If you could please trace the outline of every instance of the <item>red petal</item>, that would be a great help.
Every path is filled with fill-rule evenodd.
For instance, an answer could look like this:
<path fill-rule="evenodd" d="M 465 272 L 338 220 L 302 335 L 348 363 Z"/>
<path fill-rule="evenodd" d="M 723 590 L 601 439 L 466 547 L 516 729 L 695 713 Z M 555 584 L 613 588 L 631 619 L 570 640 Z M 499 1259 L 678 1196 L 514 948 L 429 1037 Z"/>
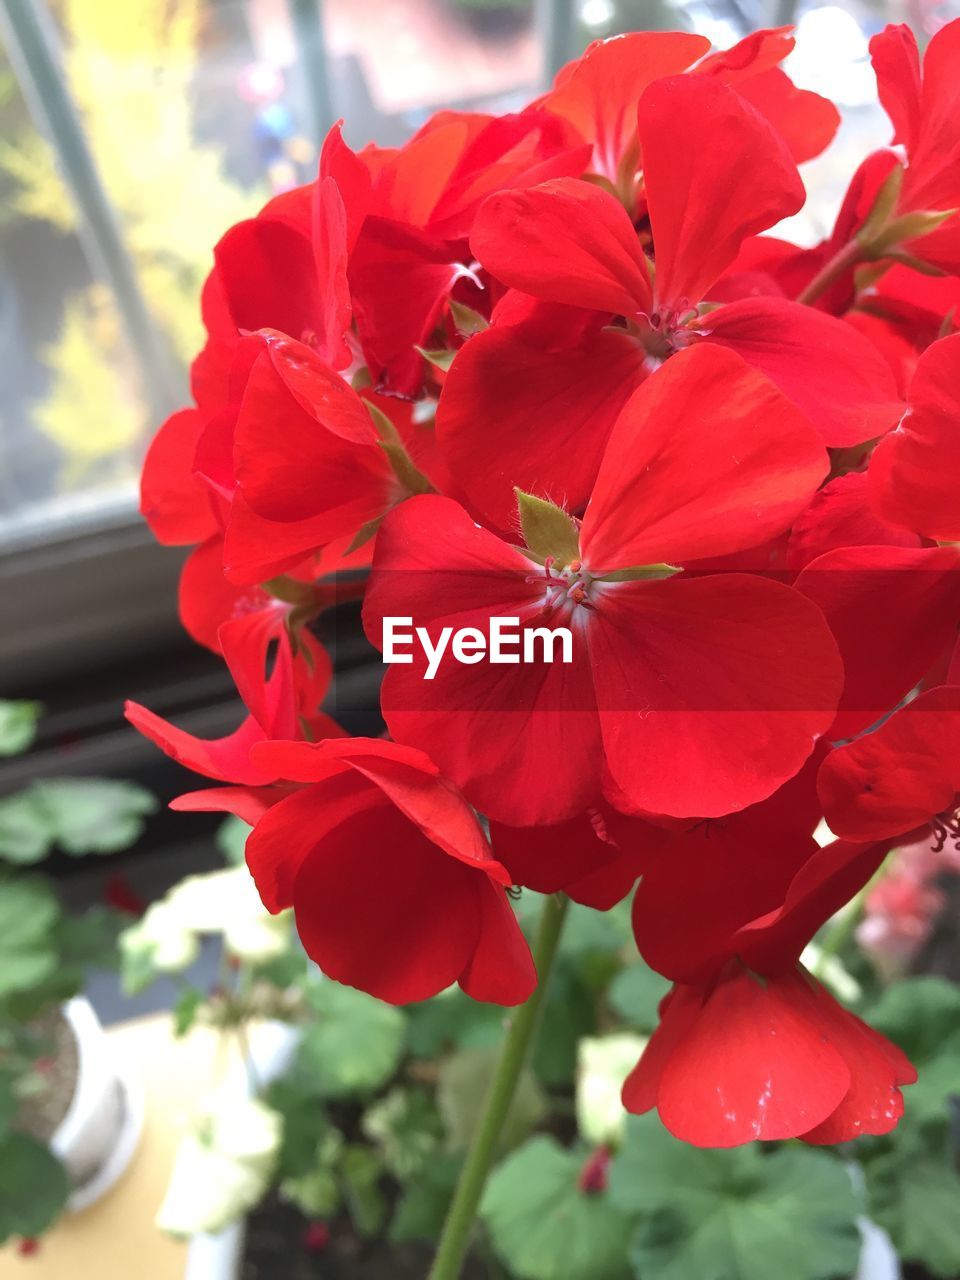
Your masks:
<path fill-rule="evenodd" d="M 594 572 L 720 555 L 760 544 L 787 527 L 808 501 L 829 468 L 826 453 L 808 422 L 766 379 L 730 353 L 702 345 L 674 356 L 631 396 L 612 431 L 580 536 L 584 561 Z"/>
<path fill-rule="evenodd" d="M 781 906 L 796 872 L 817 852 L 817 844 L 808 833 L 785 831 L 768 837 L 756 835 L 742 813 L 714 822 L 702 823 L 689 832 L 677 835 L 645 871 L 633 901 L 632 922 L 637 948 L 650 966 L 676 982 L 692 983 L 707 981 L 737 952 L 736 937 L 741 927 Z"/>
<path fill-rule="evenodd" d="M 800 770 L 819 736 L 830 725 L 841 684 L 841 670 L 834 643 L 819 611 L 790 588 L 763 578 L 736 574 L 701 578 L 618 584 L 600 599 L 587 632 L 608 770 L 635 808 L 678 817 L 723 815 L 763 799 Z"/>
<path fill-rule="evenodd" d="M 731 88 L 709 76 L 677 76 L 652 83 L 640 100 L 638 119 L 643 158 L 644 182 L 656 257 L 655 299 L 662 306 L 696 305 L 735 258 L 743 240 L 800 210 L 805 199 L 802 181 L 785 145 L 762 117 Z"/>
<path fill-rule="evenodd" d="M 391 665 L 384 681 L 381 700 L 383 713 L 393 738 L 427 751 L 478 808 L 489 816 L 512 825 L 532 825 L 571 817 L 589 804 L 599 788 L 599 734 L 585 650 L 570 664 L 468 665 L 455 661 L 448 650 L 433 680 L 424 679 L 426 660 L 420 645 L 413 644 L 412 665 Z M 395 509 L 382 524 L 364 608 L 364 626 L 371 641 L 381 649 L 383 617 L 412 617 L 414 626 L 426 627 L 435 643 L 440 627 L 476 627 L 487 634 L 490 617 L 518 617 L 525 625 L 546 625 L 542 612 L 544 585 L 539 566 L 476 525 L 458 505 L 447 499 L 432 496 L 411 499 Z"/>
<path fill-rule="evenodd" d="M 885 29 L 872 37 L 869 46 L 881 103 L 894 125 L 895 133 L 892 142 L 904 145 L 909 153 L 915 146 L 920 136 L 921 120 L 921 91 L 920 58 L 916 38 L 907 24 L 888 24 Z"/>
<path fill-rule="evenodd" d="M 918 1075 L 905 1055 L 893 1044 L 838 1004 L 824 988 L 811 980 L 811 991 L 816 1003 L 816 1015 L 825 1038 L 845 1059 L 850 1071 L 851 1085 L 839 1106 L 820 1124 L 800 1136 L 804 1142 L 821 1145 L 834 1145 L 866 1135 L 879 1135 L 890 1132 L 903 1114 L 903 1098 L 898 1086 L 914 1083 Z"/>
<path fill-rule="evenodd" d="M 773 127 L 783 140 L 796 163 L 803 163 L 821 154 L 834 138 L 841 122 L 840 112 L 830 100 L 814 92 L 797 88 L 782 70 L 774 68 L 757 75 L 737 82 L 736 89 Z"/>
<path fill-rule="evenodd" d="M 482 265 L 503 283 L 544 300 L 631 316 L 649 310 L 651 302 L 649 271 L 630 217 L 617 199 L 593 184 L 574 179 L 558 179 L 527 190 L 502 192 L 488 198 L 479 211 L 471 237 L 471 248 Z"/>
<path fill-rule="evenodd" d="M 298 931 L 306 951 L 326 975 L 396 1005 L 430 998 L 457 980 L 468 967 L 477 947 L 483 919 L 474 879 L 476 874 L 455 859 L 448 858 L 389 804 L 361 810 L 327 832 L 303 860 L 296 875 L 293 896 Z M 284 806 L 276 806 L 264 821 L 274 818 Z"/>
<path fill-rule="evenodd" d="M 712 312 L 694 326 L 712 342 L 731 348 L 768 377 L 808 416 L 829 447 L 847 447 L 880 436 L 894 425 L 903 411 L 892 371 L 878 350 L 851 326 L 816 309 L 777 298 L 757 298 L 731 303 Z M 810 377 L 810 368 L 817 368 L 817 378 Z"/>
<path fill-rule="evenodd" d="M 837 719 L 831 731 L 832 738 L 850 737 L 885 716 L 946 651 L 956 634 L 956 621 L 960 613 L 960 552 L 952 548 L 907 548 L 887 546 L 841 549 L 824 554 L 806 567 L 796 580 L 796 587 L 820 607 L 836 640 L 845 667 L 845 681 Z"/>
<path fill-rule="evenodd" d="M 547 342 L 538 325 L 494 326 L 472 338 L 458 354 L 445 381 L 437 413 L 437 431 L 446 462 L 474 508 L 500 529 L 512 529 L 516 514 L 514 487 L 559 501 L 573 511 L 582 510 L 592 489 L 609 432 L 626 399 L 644 376 L 644 351 L 625 332 L 607 329 L 582 332 L 572 319 L 570 341 Z"/>
<path fill-rule="evenodd" d="M 888 851 L 887 845 L 866 845 L 835 841 L 808 858 L 794 876 L 782 905 L 766 919 L 754 921 L 740 930 L 735 941 L 736 952 L 751 969 L 769 975 L 786 971 L 796 964 L 803 950 L 824 923 L 829 919 L 866 884 L 882 862 Z"/>
<path fill-rule="evenodd" d="M 554 87 L 537 105 L 569 120 L 594 148 L 593 170 L 616 182 L 621 160 L 636 140 L 636 105 L 645 88 L 656 79 L 683 71 L 710 50 L 709 40 L 700 35 L 675 32 L 635 32 L 592 43 L 581 57 L 566 65 L 557 75 Z"/>
<path fill-rule="evenodd" d="M 882 519 L 938 540 L 960 541 L 960 391 L 960 333 L 936 342 L 921 357 L 910 387 L 910 408 L 897 429 L 880 442 L 871 459 L 869 472 L 871 498 Z"/>
<path fill-rule="evenodd" d="M 941 687 L 920 695 L 876 730 L 830 754 L 820 769 L 818 788 L 828 822 L 839 835 L 854 840 L 871 840 L 903 835 L 928 822 L 933 816 L 954 809 L 960 786 L 960 688 Z"/>
<path fill-rule="evenodd" d="M 206 484 L 194 474 L 194 459 L 198 443 L 206 425 L 206 417 L 195 409 L 185 409 L 171 415 L 159 429 L 148 450 L 141 475 L 140 510 L 158 541 L 170 546 L 200 542 L 218 532 L 218 524 Z"/>
<path fill-rule="evenodd" d="M 658 1095 L 658 1109 L 664 1125 L 679 1139 L 704 1147 L 731 1147 L 755 1140 L 784 1140 L 805 1133 L 826 1119 L 837 1107 L 850 1087 L 851 1074 L 841 1054 L 826 1042 L 815 1018 L 798 1011 L 791 987 L 803 980 L 798 974 L 765 983 L 744 972 L 722 981 L 709 997 L 695 1023 L 675 1047 L 663 1069 Z"/>
<path fill-rule="evenodd" d="M 476 877 L 477 902 L 480 915 L 480 928 L 477 944 L 467 967 L 458 979 L 463 990 L 474 999 L 506 1006 L 515 1006 L 527 1000 L 537 985 L 537 974 L 529 948 L 503 888 L 481 877 Z"/>
<path fill-rule="evenodd" d="M 793 570 L 800 570 L 819 556 L 834 549 L 873 545 L 919 547 L 920 539 L 914 534 L 907 533 L 878 518 L 867 504 L 868 475 L 864 472 L 851 472 L 835 478 L 816 493 L 807 508 L 794 523 L 787 550 L 787 566 Z"/>
<path fill-rule="evenodd" d="M 657 1098 L 662 1077 L 674 1050 L 693 1029 L 702 1008 L 704 994 L 697 988 L 679 985 L 673 988 L 661 1003 L 659 1024 L 643 1051 L 636 1066 L 627 1077 L 622 1090 L 622 1101 L 625 1109 L 632 1114 L 643 1114 L 657 1105 Z"/>
<path fill-rule="evenodd" d="M 653 856 L 669 838 L 668 833 L 638 818 L 628 817 L 602 803 L 567 822 L 533 827 L 512 827 L 490 822 L 490 835 L 495 854 L 509 869 L 513 882 L 541 893 L 564 892 L 576 901 L 600 910 L 608 910 L 625 897 Z"/>

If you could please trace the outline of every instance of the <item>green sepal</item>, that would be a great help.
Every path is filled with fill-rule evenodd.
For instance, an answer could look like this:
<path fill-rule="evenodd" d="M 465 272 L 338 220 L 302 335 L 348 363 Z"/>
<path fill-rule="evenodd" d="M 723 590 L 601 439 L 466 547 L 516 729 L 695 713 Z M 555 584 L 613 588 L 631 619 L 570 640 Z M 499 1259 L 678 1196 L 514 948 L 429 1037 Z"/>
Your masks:
<path fill-rule="evenodd" d="M 596 576 L 598 581 L 609 582 L 642 581 L 654 581 L 669 578 L 682 571 L 681 567 L 661 563 L 651 565 L 631 567 L 618 570 Z"/>
<path fill-rule="evenodd" d="M 522 530 L 527 547 L 539 557 L 550 558 L 563 566 L 580 558 L 578 526 L 574 519 L 558 506 L 515 488 Z"/>
<path fill-rule="evenodd" d="M 296 607 L 313 603 L 315 599 L 314 586 L 310 583 L 302 582 L 284 575 L 280 575 L 263 583 L 263 589 L 276 599 Z"/>
<path fill-rule="evenodd" d="M 458 351 L 449 348 L 427 349 L 419 346 L 415 348 L 426 361 L 443 372 L 448 372 Z"/>
<path fill-rule="evenodd" d="M 956 208 L 944 211 L 918 211 L 908 213 L 896 218 L 873 239 L 866 248 L 871 257 L 891 256 L 890 251 L 896 251 L 900 245 L 910 242 L 934 232 L 957 212 Z"/>
<path fill-rule="evenodd" d="M 459 333 L 465 336 L 471 336 L 483 331 L 489 327 L 487 320 L 477 311 L 462 303 L 451 299 L 449 303 L 450 312 Z"/>
<path fill-rule="evenodd" d="M 897 164 L 885 179 L 865 220 L 856 235 L 856 240 L 867 249 L 872 249 L 875 240 L 888 226 L 897 206 L 903 184 L 904 170 L 902 165 Z"/>
<path fill-rule="evenodd" d="M 424 494 L 432 491 L 432 486 L 429 480 L 415 465 L 409 455 L 403 442 L 393 423 L 379 408 L 368 401 L 364 401 L 379 439 L 379 445 L 384 452 L 397 479 L 409 495 Z M 355 541 L 351 546 L 350 551 L 355 550 L 358 545 L 363 545 Z"/>

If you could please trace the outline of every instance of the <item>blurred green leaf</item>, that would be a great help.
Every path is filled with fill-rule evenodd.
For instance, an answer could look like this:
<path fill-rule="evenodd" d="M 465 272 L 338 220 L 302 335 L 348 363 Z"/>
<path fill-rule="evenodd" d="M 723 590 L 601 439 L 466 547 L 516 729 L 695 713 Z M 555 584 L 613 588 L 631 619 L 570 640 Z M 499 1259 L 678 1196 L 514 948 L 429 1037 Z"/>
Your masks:
<path fill-rule="evenodd" d="M 86 778 L 82 779 L 53 779 L 34 782 L 23 791 L 0 801 L 0 857 L 19 864 L 35 863 L 51 853 L 56 846 L 71 855 L 112 853 L 126 848 L 135 842 L 143 830 L 145 817 L 157 809 L 157 801 L 148 791 L 131 782 Z"/>
<path fill-rule="evenodd" d="M 365 1135 L 377 1144 L 387 1168 L 401 1181 L 408 1180 L 425 1166 L 438 1146 L 443 1134 L 443 1125 L 433 1098 L 427 1090 L 420 1088 L 395 1088 L 367 1109 L 362 1119 L 362 1128 Z"/>
<path fill-rule="evenodd" d="M 437 1105 L 442 1116 L 449 1150 L 464 1150 L 468 1146 L 484 1107 L 488 1084 L 495 1068 L 499 1051 L 495 1049 L 458 1050 L 441 1064 L 437 1092 Z M 521 1074 L 502 1130 L 500 1149 L 505 1150 L 516 1146 L 545 1116 L 547 1109 L 546 1097 L 532 1072 L 525 1069 Z"/>
<path fill-rule="evenodd" d="M 42 1144 L 25 1135 L 11 1132 L 0 1143 L 0 1245 L 13 1236 L 30 1237 L 39 1236 L 53 1224 L 64 1208 L 68 1193 L 67 1177 L 62 1165 Z"/>
<path fill-rule="evenodd" d="M 621 970 L 612 981 L 608 993 L 609 1004 L 628 1026 L 649 1034 L 656 1028 L 658 1021 L 658 1005 L 670 989 L 671 983 L 640 960 Z"/>
<path fill-rule="evenodd" d="M 374 1236 L 382 1227 L 386 1217 L 387 1203 L 380 1185 L 383 1167 L 380 1157 L 370 1148 L 352 1144 L 344 1149 L 340 1167 L 341 1181 L 345 1200 L 355 1226 L 361 1235 Z"/>
<path fill-rule="evenodd" d="M 216 844 L 227 863 L 234 865 L 239 865 L 245 863 L 245 845 L 251 830 L 250 826 L 234 815 L 230 815 L 218 827 L 215 838 Z"/>
<path fill-rule="evenodd" d="M 960 1177 L 948 1160 L 914 1149 L 907 1160 L 899 1150 L 871 1162 L 868 1179 L 870 1213 L 877 1223 L 888 1231 L 900 1256 L 908 1261 L 922 1264 L 935 1276 L 953 1280 L 960 1272 Z"/>
<path fill-rule="evenodd" d="M 0 998 L 25 992 L 48 979 L 57 970 L 57 956 L 52 937 L 53 928 L 61 916 L 60 907 L 52 891 L 40 881 L 11 880 L 0 884 Z"/>
<path fill-rule="evenodd" d="M 188 987 L 179 994 L 172 1011 L 174 1036 L 179 1038 L 187 1034 L 194 1024 L 204 1001 L 204 993 L 196 988 Z"/>
<path fill-rule="evenodd" d="M 503 1036 L 505 1012 L 500 1006 L 473 1000 L 458 987 L 453 987 L 428 1000 L 407 1007 L 407 1048 L 415 1057 L 432 1058 L 451 1047 L 476 1048 L 498 1046 Z"/>
<path fill-rule="evenodd" d="M 363 993 L 330 980 L 325 980 L 309 988 L 309 1000 L 317 1016 L 317 1022 L 306 1027 L 298 1056 L 301 1070 L 313 1075 L 322 1093 L 329 1097 L 371 1092 L 385 1084 L 397 1070 L 402 1053 L 405 1029 L 404 1016 L 399 1010 Z"/>
<path fill-rule="evenodd" d="M 596 1028 L 596 1002 L 593 990 L 582 963 L 564 958 L 556 967 L 548 989 L 541 1023 L 532 1057 L 532 1066 L 538 1077 L 547 1085 L 559 1086 L 571 1083 L 576 1073 L 578 1044 L 583 1037 L 591 1034 Z"/>
<path fill-rule="evenodd" d="M 899 980 L 887 987 L 877 1002 L 868 1009 L 866 1015 L 871 1025 L 902 1048 L 916 1065 L 931 1060 L 939 1054 L 942 1044 L 947 1038 L 960 1031 L 960 986 L 941 977 L 925 976 Z"/>
<path fill-rule="evenodd" d="M 495 1170 L 483 1198 L 481 1214 L 489 1230 L 495 1250 L 513 1274 L 523 1280 L 617 1280 L 629 1274 L 627 1248 L 632 1228 L 631 1220 L 616 1207 L 605 1193 L 584 1193 L 577 1184 L 583 1158 L 562 1149 L 552 1138 L 537 1136 L 514 1153 Z"/>
<path fill-rule="evenodd" d="M 630 1118 L 625 1145 L 610 1169 L 610 1195 L 623 1211 L 641 1217 L 630 1249 L 634 1272 L 645 1280 L 798 1280 L 824 1280 L 853 1273 L 860 1253 L 860 1237 L 856 1219 L 861 1207 L 845 1165 L 827 1153 L 810 1149 L 782 1148 L 769 1153 L 755 1145 L 726 1150 L 703 1150 L 681 1143 L 665 1130 L 655 1115 Z"/>
<path fill-rule="evenodd" d="M 283 1116 L 283 1138 L 278 1160 L 278 1173 L 281 1179 L 300 1179 L 308 1176 L 319 1168 L 332 1169 L 338 1160 L 342 1140 L 331 1124 L 315 1080 L 304 1076 L 296 1070 L 269 1086 L 266 1095 L 267 1104 Z"/>
<path fill-rule="evenodd" d="M 19 754 L 27 750 L 32 744 L 35 738 L 38 722 L 43 710 L 42 704 L 34 701 L 0 699 L 0 758 Z"/>
<path fill-rule="evenodd" d="M 390 1238 L 395 1241 L 424 1240 L 435 1242 L 442 1228 L 462 1164 L 462 1156 L 457 1153 L 435 1154 L 406 1188 L 399 1201 L 389 1232 Z"/>

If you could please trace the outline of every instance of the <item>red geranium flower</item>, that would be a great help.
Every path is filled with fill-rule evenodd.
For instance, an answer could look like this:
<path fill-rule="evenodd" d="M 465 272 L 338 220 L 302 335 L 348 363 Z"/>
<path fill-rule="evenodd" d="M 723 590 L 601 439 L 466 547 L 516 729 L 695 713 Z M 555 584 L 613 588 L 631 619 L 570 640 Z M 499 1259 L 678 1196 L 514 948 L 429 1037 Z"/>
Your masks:
<path fill-rule="evenodd" d="M 960 686 L 941 686 L 919 695 L 874 731 L 832 752 L 821 766 L 818 785 L 827 820 L 833 830 L 848 839 L 869 840 L 905 835 L 930 825 L 933 842 L 960 837 L 956 811 L 960 802 Z"/>
<path fill-rule="evenodd" d="M 524 629 L 568 623 L 575 634 L 571 664 L 500 666 L 442 661 L 434 680 L 423 680 L 427 659 L 414 652 L 412 666 L 393 665 L 384 682 L 381 705 L 394 738 L 427 748 L 484 813 L 515 826 L 548 823 L 575 816 L 605 791 L 616 806 L 680 816 L 726 813 L 763 798 L 798 771 L 833 714 L 840 673 L 832 639 L 818 611 L 781 584 L 750 575 L 674 576 L 674 565 L 759 544 L 789 523 L 825 473 L 825 454 L 813 430 L 769 382 L 731 353 L 707 346 L 678 356 L 634 394 L 614 428 L 581 529 L 559 509 L 551 515 L 558 543 L 520 550 L 475 525 L 456 503 L 436 496 L 412 499 L 393 511 L 382 526 L 363 613 L 368 636 L 381 648 L 383 616 L 410 616 L 436 640 L 442 626 L 488 628 L 491 616 L 518 617 Z"/>
<path fill-rule="evenodd" d="M 473 811 L 422 752 L 380 740 L 353 738 L 315 744 L 265 743 L 254 751 L 255 764 L 267 775 L 307 785 L 275 804 L 259 821 L 247 843 L 247 861 L 267 909 L 274 911 L 293 906 L 303 947 L 328 976 L 395 1004 L 424 1000 L 456 982 L 475 999 L 507 1005 L 522 1003 L 535 987 L 536 975 L 530 954 L 505 893 L 512 877 L 493 856 Z"/>
<path fill-rule="evenodd" d="M 821 850 L 803 833 L 751 841 L 734 825 L 707 824 L 678 838 L 642 880 L 634 901 L 633 921 L 638 947 L 651 965 L 676 983 L 661 1007 L 661 1022 L 623 1089 L 624 1106 L 638 1114 L 656 1107 L 664 1124 L 676 1136 L 695 1145 L 726 1147 L 757 1139 L 801 1138 L 812 1143 L 834 1143 L 893 1128 L 902 1112 L 901 1085 L 912 1083 L 917 1074 L 901 1052 L 837 1003 L 797 962 L 803 949 L 822 923 L 870 879 L 888 846 L 835 843 Z"/>
<path fill-rule="evenodd" d="M 440 441 L 454 477 L 480 512 L 503 528 L 510 519 L 510 483 L 537 492 L 562 491 L 571 511 L 583 509 L 612 421 L 634 388 L 664 360 L 683 347 L 706 342 L 731 348 L 768 376 L 809 415 L 829 445 L 849 445 L 880 435 L 894 423 L 900 410 L 892 372 L 874 347 L 848 325 L 780 297 L 746 298 L 718 307 L 701 307 L 746 238 L 798 210 L 804 191 L 792 158 L 766 121 L 717 77 L 679 76 L 652 83 L 639 102 L 639 130 L 643 154 L 644 190 L 655 255 L 654 276 L 630 217 L 615 197 L 595 184 L 569 179 L 490 197 L 480 210 L 470 242 L 478 259 L 499 281 L 554 306 L 518 318 L 515 309 L 494 316 L 493 327 L 469 340 L 449 370 L 438 412 Z M 819 376 L 808 376 L 815 360 Z"/>

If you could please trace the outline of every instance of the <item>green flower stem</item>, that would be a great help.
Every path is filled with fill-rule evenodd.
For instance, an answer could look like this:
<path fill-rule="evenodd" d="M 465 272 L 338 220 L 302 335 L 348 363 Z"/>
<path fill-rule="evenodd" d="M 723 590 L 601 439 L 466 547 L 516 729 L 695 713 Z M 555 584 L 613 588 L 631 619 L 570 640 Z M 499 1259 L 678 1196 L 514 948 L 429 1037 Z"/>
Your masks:
<path fill-rule="evenodd" d="M 538 926 L 533 952 L 539 983 L 526 1003 L 518 1009 L 513 1017 L 492 1078 L 482 1114 L 473 1138 L 442 1233 L 429 1280 L 456 1280 L 460 1275 L 478 1208 L 502 1130 L 522 1071 L 533 1043 L 569 903 L 563 894 L 546 897 Z"/>
<path fill-rule="evenodd" d="M 797 297 L 796 301 L 801 304 L 812 305 L 838 280 L 848 271 L 865 261 L 863 246 L 854 238 L 841 248 L 826 264 Z"/>

